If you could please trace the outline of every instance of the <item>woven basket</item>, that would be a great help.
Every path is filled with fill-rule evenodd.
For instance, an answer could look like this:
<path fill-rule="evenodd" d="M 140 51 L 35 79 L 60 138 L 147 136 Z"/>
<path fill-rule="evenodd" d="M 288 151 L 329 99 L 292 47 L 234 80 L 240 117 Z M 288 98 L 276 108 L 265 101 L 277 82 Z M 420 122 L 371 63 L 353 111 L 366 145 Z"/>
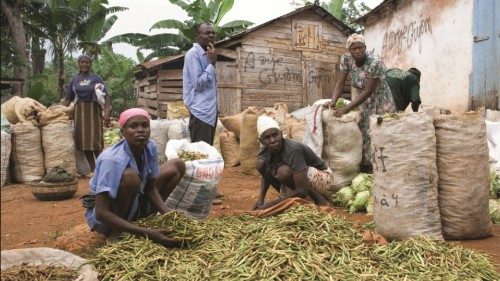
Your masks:
<path fill-rule="evenodd" d="M 53 201 L 69 199 L 76 193 L 78 185 L 78 180 L 73 180 L 75 181 L 69 182 L 49 183 L 41 181 L 41 182 L 38 181 L 30 183 L 32 192 L 35 197 L 40 200 L 45 201 Z"/>

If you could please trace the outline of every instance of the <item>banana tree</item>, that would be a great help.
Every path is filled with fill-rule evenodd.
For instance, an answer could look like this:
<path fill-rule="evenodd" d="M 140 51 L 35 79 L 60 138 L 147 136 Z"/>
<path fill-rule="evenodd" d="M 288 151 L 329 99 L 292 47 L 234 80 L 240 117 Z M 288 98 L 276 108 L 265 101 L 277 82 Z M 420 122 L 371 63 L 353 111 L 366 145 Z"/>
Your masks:
<path fill-rule="evenodd" d="M 178 54 L 189 49 L 196 40 L 196 35 L 193 29 L 196 23 L 209 22 L 213 24 L 217 40 L 223 39 L 234 34 L 244 31 L 254 23 L 244 20 L 240 20 L 232 21 L 223 25 L 220 24 L 227 12 L 231 10 L 234 4 L 234 0 L 209 0 L 208 2 L 204 0 L 196 0 L 189 2 L 182 0 L 168 0 L 173 4 L 178 6 L 182 9 L 187 12 L 189 19 L 182 22 L 174 19 L 167 19 L 155 23 L 150 29 L 175 29 L 178 33 L 164 33 L 153 35 L 149 35 L 137 33 L 130 33 L 119 35 L 107 40 L 114 43 L 128 43 L 141 49 L 146 50 L 153 50 L 144 60 L 149 60 L 156 57 Z"/>
<path fill-rule="evenodd" d="M 106 21 L 106 15 L 127 9 L 122 7 L 105 7 L 108 3 L 107 0 L 47 0 L 44 6 L 36 13 L 31 16 L 30 21 L 31 27 L 39 32 L 38 36 L 47 40 L 50 42 L 50 46 L 58 73 L 58 91 L 61 96 L 63 95 L 63 85 L 65 84 L 64 65 L 64 55 L 75 52 L 80 48 L 87 48 L 88 51 L 93 49 L 89 47 L 95 47 L 98 40 L 103 37 L 114 21 Z M 103 29 L 99 30 L 100 26 Z M 105 28 L 102 27 L 107 24 Z"/>

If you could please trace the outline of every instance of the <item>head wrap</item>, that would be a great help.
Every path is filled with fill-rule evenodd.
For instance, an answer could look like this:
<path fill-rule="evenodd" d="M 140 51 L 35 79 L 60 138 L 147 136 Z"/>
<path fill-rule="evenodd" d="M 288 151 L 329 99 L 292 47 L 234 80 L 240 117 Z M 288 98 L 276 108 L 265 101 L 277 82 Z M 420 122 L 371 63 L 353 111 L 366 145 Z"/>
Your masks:
<path fill-rule="evenodd" d="M 270 117 L 265 115 L 262 115 L 258 117 L 257 124 L 257 128 L 258 136 L 260 137 L 264 131 L 265 131 L 272 128 L 276 128 L 279 130 L 280 128 L 278 123 L 274 119 Z"/>
<path fill-rule="evenodd" d="M 92 58 L 88 55 L 87 54 L 83 54 L 79 56 L 77 61 L 79 62 L 83 59 L 86 58 L 91 62 L 92 62 Z"/>
<path fill-rule="evenodd" d="M 346 45 L 346 48 L 349 49 L 352 44 L 356 42 L 359 42 L 365 44 L 365 40 L 363 35 L 355 33 L 353 33 L 348 37 Z"/>
<path fill-rule="evenodd" d="M 149 119 L 151 119 L 149 113 L 142 109 L 138 108 L 133 108 L 126 110 L 120 114 L 120 116 L 118 122 L 119 123 L 121 128 L 123 128 L 126 123 L 131 117 L 138 116 L 144 116 L 148 118 Z"/>

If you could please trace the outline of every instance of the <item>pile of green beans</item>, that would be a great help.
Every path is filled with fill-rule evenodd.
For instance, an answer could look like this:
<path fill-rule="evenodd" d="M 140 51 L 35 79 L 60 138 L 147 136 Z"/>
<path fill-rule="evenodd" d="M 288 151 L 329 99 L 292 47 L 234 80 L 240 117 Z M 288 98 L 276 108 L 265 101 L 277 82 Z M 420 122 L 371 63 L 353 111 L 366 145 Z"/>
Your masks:
<path fill-rule="evenodd" d="M 339 217 L 326 214 L 305 206 L 298 206 L 276 216 L 260 219 L 247 215 L 227 216 L 212 220 L 196 221 L 174 212 L 148 218 L 138 222 L 139 225 L 161 228 L 174 228 L 171 236 L 187 240 L 187 247 L 180 249 L 168 249 L 154 243 L 148 239 L 127 235 L 120 241 L 106 245 L 96 251 L 96 257 L 91 261 L 100 273 L 100 280 L 304 280 L 491 280 L 497 280 L 500 276 L 496 272 L 487 255 L 471 250 L 463 248 L 457 244 L 432 240 L 422 237 L 391 243 L 383 246 L 364 244 L 359 225 Z"/>
<path fill-rule="evenodd" d="M 28 280 L 47 281 L 62 281 L 73 280 L 77 278 L 78 276 L 77 272 L 73 269 L 67 267 L 46 265 L 24 265 L 11 267 L 7 269 L 2 270 L 0 279 L 4 281 L 24 281 Z"/>

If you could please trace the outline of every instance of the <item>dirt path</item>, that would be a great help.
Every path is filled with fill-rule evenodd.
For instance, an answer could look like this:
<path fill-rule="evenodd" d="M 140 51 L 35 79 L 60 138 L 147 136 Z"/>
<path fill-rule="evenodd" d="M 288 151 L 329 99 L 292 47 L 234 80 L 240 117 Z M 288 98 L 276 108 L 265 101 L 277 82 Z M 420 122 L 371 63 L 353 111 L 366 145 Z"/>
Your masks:
<path fill-rule="evenodd" d="M 20 248 L 41 247 L 53 247 L 57 237 L 74 226 L 84 224 L 84 210 L 81 206 L 78 197 L 86 193 L 88 189 L 88 179 L 81 179 L 75 196 L 69 200 L 48 202 L 40 201 L 35 198 L 27 185 L 14 184 L 4 187 L 1 191 L 1 250 Z M 241 174 L 237 168 L 229 168 L 224 171 L 219 190 L 224 194 L 223 203 L 213 208 L 210 217 L 217 217 L 223 214 L 231 214 L 236 212 L 249 210 L 257 199 L 259 192 L 260 177 Z M 500 273 L 500 225 L 494 225 L 494 231 L 495 235 L 488 238 L 476 240 L 458 241 L 463 246 L 490 254 Z M 352 215 L 339 208 L 339 210 L 347 219 L 361 223 L 372 221 L 372 217 L 362 213 Z M 276 192 L 271 188 L 269 192 L 270 198 L 277 197 Z"/>

